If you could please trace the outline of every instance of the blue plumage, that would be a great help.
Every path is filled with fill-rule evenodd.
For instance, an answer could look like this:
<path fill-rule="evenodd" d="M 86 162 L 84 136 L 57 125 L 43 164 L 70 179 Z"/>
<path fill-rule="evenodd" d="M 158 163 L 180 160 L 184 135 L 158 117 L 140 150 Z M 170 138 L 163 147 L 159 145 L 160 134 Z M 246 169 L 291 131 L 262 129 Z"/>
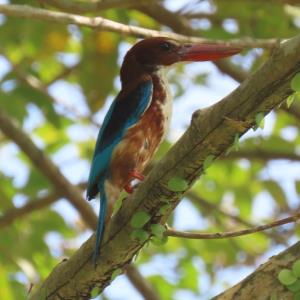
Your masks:
<path fill-rule="evenodd" d="M 88 201 L 92 199 L 100 192 L 100 210 L 96 238 L 96 247 L 94 255 L 94 261 L 95 263 L 99 253 L 99 249 L 103 236 L 106 213 L 107 201 L 107 197 L 105 189 L 105 181 L 110 177 L 110 164 L 114 150 L 121 141 L 128 129 L 138 122 L 141 116 L 150 104 L 152 96 L 153 85 L 151 80 L 143 81 L 130 91 L 122 91 L 113 102 L 105 117 L 103 124 L 99 132 L 97 140 L 88 181 L 87 194 Z"/>

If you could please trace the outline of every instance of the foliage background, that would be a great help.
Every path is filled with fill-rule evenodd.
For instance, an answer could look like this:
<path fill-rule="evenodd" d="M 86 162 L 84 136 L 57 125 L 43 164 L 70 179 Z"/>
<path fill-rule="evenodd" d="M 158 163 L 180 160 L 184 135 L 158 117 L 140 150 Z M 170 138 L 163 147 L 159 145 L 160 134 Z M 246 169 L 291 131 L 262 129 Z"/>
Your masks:
<path fill-rule="evenodd" d="M 24 130 L 45 154 L 50 157 L 71 182 L 84 188 L 97 132 L 110 102 L 119 90 L 118 72 L 123 55 L 137 39 L 116 33 L 97 31 L 73 25 L 66 26 L 31 20 L 2 17 L 0 23 L 0 109 L 18 121 Z M 291 214 L 299 208 L 300 180 L 299 171 L 299 128 L 300 124 L 299 94 L 290 108 L 282 107 L 271 113 L 265 120 L 265 127 L 247 134 L 229 155 L 213 164 L 194 186 L 170 218 L 169 225 L 181 229 L 211 232 L 236 230 L 275 220 Z M 55 194 L 55 189 L 17 146 L 0 132 L 0 299 L 25 299 L 30 282 L 36 284 L 48 275 L 55 265 L 64 257 L 71 255 L 91 233 L 69 202 Z M 299 234 L 299 227 L 293 223 L 270 231 L 232 239 L 216 240 L 191 240 L 172 238 L 163 246 L 147 245 L 136 259 L 135 264 L 157 292 L 161 299 L 207 299 L 239 280 L 267 258 L 295 241 Z M 295 1 L 215 1 L 159 1 L 161 5 L 181 18 L 200 36 L 208 38 L 228 39 L 248 37 L 259 39 L 291 37 L 299 33 L 300 21 L 300 9 Z M 174 103 L 174 115 L 170 132 L 157 155 L 156 160 L 164 154 L 188 125 L 193 111 L 197 108 L 209 105 L 223 96 L 236 86 L 235 82 L 226 75 L 222 74 L 210 62 L 200 65 L 179 65 L 168 73 L 172 90 L 176 99 Z M 118 22 L 159 30 L 169 29 L 145 9 L 134 8 L 117 8 L 98 11 L 88 15 L 99 15 Z M 271 49 L 249 49 L 230 60 L 247 73 L 256 69 L 270 55 Z M 104 293 L 101 299 L 142 299 L 122 274 Z M 31 210 L 21 215 L 17 209 L 29 203 L 44 202 L 47 197 L 53 199 L 41 209 Z M 17 1 L 8 2 L 40 7 L 41 3 L 37 1 Z M 56 1 L 43 1 L 48 9 Z M 98 204 L 95 200 L 91 204 L 98 213 Z"/>

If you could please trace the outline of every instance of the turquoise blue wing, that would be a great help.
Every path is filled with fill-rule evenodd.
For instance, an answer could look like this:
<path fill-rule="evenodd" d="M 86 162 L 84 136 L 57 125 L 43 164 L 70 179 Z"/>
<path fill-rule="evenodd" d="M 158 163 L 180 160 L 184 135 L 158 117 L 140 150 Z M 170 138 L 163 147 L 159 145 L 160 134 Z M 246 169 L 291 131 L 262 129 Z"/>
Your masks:
<path fill-rule="evenodd" d="M 141 116 L 149 106 L 152 98 L 153 87 L 152 80 L 148 80 L 138 84 L 136 88 L 127 93 L 123 91 L 114 101 L 105 117 L 103 124 L 99 132 L 97 140 L 92 163 L 88 180 L 87 197 L 89 200 L 94 198 L 99 191 L 98 186 L 99 182 L 104 180 L 109 168 L 112 154 L 116 146 L 120 143 L 128 128 L 137 123 Z"/>

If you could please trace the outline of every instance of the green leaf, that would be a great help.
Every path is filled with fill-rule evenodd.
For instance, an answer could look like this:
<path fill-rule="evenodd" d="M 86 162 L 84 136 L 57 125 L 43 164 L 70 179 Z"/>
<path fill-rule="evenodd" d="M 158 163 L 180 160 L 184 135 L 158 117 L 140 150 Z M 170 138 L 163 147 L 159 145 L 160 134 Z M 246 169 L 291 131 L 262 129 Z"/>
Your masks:
<path fill-rule="evenodd" d="M 164 233 L 166 230 L 165 226 L 164 226 L 160 224 L 152 224 L 150 228 L 151 228 L 151 233 L 155 236 L 161 238 L 163 237 Z"/>
<path fill-rule="evenodd" d="M 296 181 L 295 184 L 295 188 L 298 195 L 300 195 L 300 181 Z"/>
<path fill-rule="evenodd" d="M 280 185 L 275 181 L 271 180 L 262 181 L 266 188 L 269 193 L 276 202 L 280 208 L 285 209 L 288 207 L 286 196 L 285 192 L 284 191 Z"/>
<path fill-rule="evenodd" d="M 290 107 L 294 101 L 295 99 L 295 95 L 293 94 L 289 96 L 286 101 L 288 109 L 289 107 L 290 109 Z"/>
<path fill-rule="evenodd" d="M 296 277 L 300 278 L 300 260 L 298 260 L 294 262 L 292 268 L 293 273 Z"/>
<path fill-rule="evenodd" d="M 240 146 L 239 139 L 239 134 L 236 134 L 234 140 L 232 147 L 235 151 L 239 150 Z"/>
<path fill-rule="evenodd" d="M 122 191 L 117 200 L 116 201 L 116 202 L 113 209 L 113 214 L 115 214 L 122 206 L 123 201 L 126 197 L 126 192 L 124 191 Z"/>
<path fill-rule="evenodd" d="M 164 215 L 166 212 L 170 207 L 170 205 L 169 204 L 165 204 L 167 205 L 163 205 L 159 210 L 159 214 L 161 215 Z"/>
<path fill-rule="evenodd" d="M 122 274 L 122 269 L 118 268 L 119 269 L 114 270 L 111 277 L 111 280 L 113 280 L 118 276 Z"/>
<path fill-rule="evenodd" d="M 292 291 L 290 292 L 295 292 L 300 291 L 300 281 L 298 278 L 293 284 L 286 286 L 288 290 Z"/>
<path fill-rule="evenodd" d="M 300 300 L 300 291 L 298 291 L 294 294 L 293 299 L 294 300 Z"/>
<path fill-rule="evenodd" d="M 287 269 L 283 269 L 279 272 L 278 276 L 278 280 L 285 286 L 292 285 L 297 279 L 294 275 L 291 270 Z"/>
<path fill-rule="evenodd" d="M 150 241 L 151 241 L 152 244 L 156 246 L 160 246 L 166 244 L 168 240 L 168 237 L 166 236 L 161 237 L 163 238 L 156 237 L 158 236 L 153 236 Z"/>
<path fill-rule="evenodd" d="M 300 72 L 296 74 L 291 81 L 291 87 L 294 91 L 299 92 L 300 92 Z"/>
<path fill-rule="evenodd" d="M 265 116 L 263 112 L 258 112 L 260 113 L 256 114 L 255 118 L 256 128 L 258 128 L 258 127 L 262 129 L 264 128 L 264 118 Z"/>
<path fill-rule="evenodd" d="M 205 159 L 203 163 L 203 169 L 206 170 L 213 162 L 215 158 L 215 156 L 213 155 L 208 155 Z"/>
<path fill-rule="evenodd" d="M 101 291 L 100 287 L 97 287 L 97 286 L 93 288 L 91 292 L 91 297 L 92 299 L 98 297 L 101 292 Z"/>
<path fill-rule="evenodd" d="M 130 223 L 131 227 L 136 228 L 141 228 L 149 221 L 151 217 L 147 212 L 141 211 L 136 213 L 135 213 L 131 219 Z"/>
<path fill-rule="evenodd" d="M 188 188 L 188 184 L 186 180 L 182 178 L 178 177 L 174 177 L 170 179 L 168 183 L 168 189 L 174 192 L 180 192 L 186 190 Z"/>
<path fill-rule="evenodd" d="M 145 242 L 149 237 L 150 236 L 149 233 L 144 230 L 140 229 L 134 229 L 131 234 L 130 237 L 135 240 L 137 240 L 141 243 Z"/>

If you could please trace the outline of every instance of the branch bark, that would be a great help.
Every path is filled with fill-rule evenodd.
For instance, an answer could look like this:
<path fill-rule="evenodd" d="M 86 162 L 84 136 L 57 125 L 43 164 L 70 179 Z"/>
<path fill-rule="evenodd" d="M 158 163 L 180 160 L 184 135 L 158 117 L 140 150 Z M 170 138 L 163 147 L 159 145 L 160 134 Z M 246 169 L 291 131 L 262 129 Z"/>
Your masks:
<path fill-rule="evenodd" d="M 161 161 L 155 166 L 146 179 L 129 199 L 124 201 L 122 207 L 112 219 L 104 237 L 99 260 L 96 269 L 93 265 L 92 258 L 95 239 L 94 235 L 85 242 L 82 246 L 70 259 L 59 264 L 52 272 L 40 288 L 36 289 L 30 298 L 32 300 L 44 298 L 49 299 L 88 299 L 93 288 L 97 286 L 102 290 L 111 282 L 113 272 L 118 269 L 122 269 L 131 261 L 133 257 L 142 247 L 143 243 L 130 237 L 132 230 L 130 223 L 132 216 L 139 211 L 149 212 L 151 218 L 143 230 L 149 230 L 150 223 L 159 223 L 164 224 L 168 216 L 179 202 L 186 190 L 175 192 L 168 188 L 168 183 L 174 176 L 179 177 L 186 181 L 189 188 L 204 171 L 204 162 L 207 157 L 215 159 L 227 150 L 233 142 L 236 135 L 242 135 L 255 124 L 255 116 L 260 112 L 267 113 L 283 101 L 291 94 L 290 81 L 300 69 L 300 35 L 283 43 L 263 66 L 228 96 L 218 103 L 205 110 L 198 111 L 193 114 L 192 124 L 181 138 Z M 164 216 L 158 211 L 161 206 L 166 205 L 166 200 L 169 206 Z"/>
<path fill-rule="evenodd" d="M 73 14 L 52 11 L 44 9 L 36 8 L 26 5 L 8 5 L 0 4 L 0 13 L 9 16 L 34 19 L 53 23 L 66 24 L 72 24 L 89 27 L 95 29 L 99 29 L 140 37 L 148 37 L 163 36 L 183 42 L 212 43 L 225 43 L 225 40 L 208 39 L 184 35 L 170 32 L 166 32 L 148 29 L 136 26 L 123 24 L 100 17 L 89 17 Z M 227 40 L 225 44 L 232 45 L 237 45 L 241 47 L 252 47 L 273 48 L 278 45 L 279 39 L 245 39 L 239 39 Z"/>
<path fill-rule="evenodd" d="M 251 274 L 239 283 L 222 293 L 211 299 L 212 300 L 250 300 L 257 299 L 262 300 L 279 299 L 290 300 L 295 299 L 294 294 L 282 285 L 277 278 L 279 272 L 284 268 L 288 268 L 290 269 L 295 261 L 300 259 L 300 242 L 299 242 L 277 255 L 269 259 L 269 261 L 262 265 Z"/>

